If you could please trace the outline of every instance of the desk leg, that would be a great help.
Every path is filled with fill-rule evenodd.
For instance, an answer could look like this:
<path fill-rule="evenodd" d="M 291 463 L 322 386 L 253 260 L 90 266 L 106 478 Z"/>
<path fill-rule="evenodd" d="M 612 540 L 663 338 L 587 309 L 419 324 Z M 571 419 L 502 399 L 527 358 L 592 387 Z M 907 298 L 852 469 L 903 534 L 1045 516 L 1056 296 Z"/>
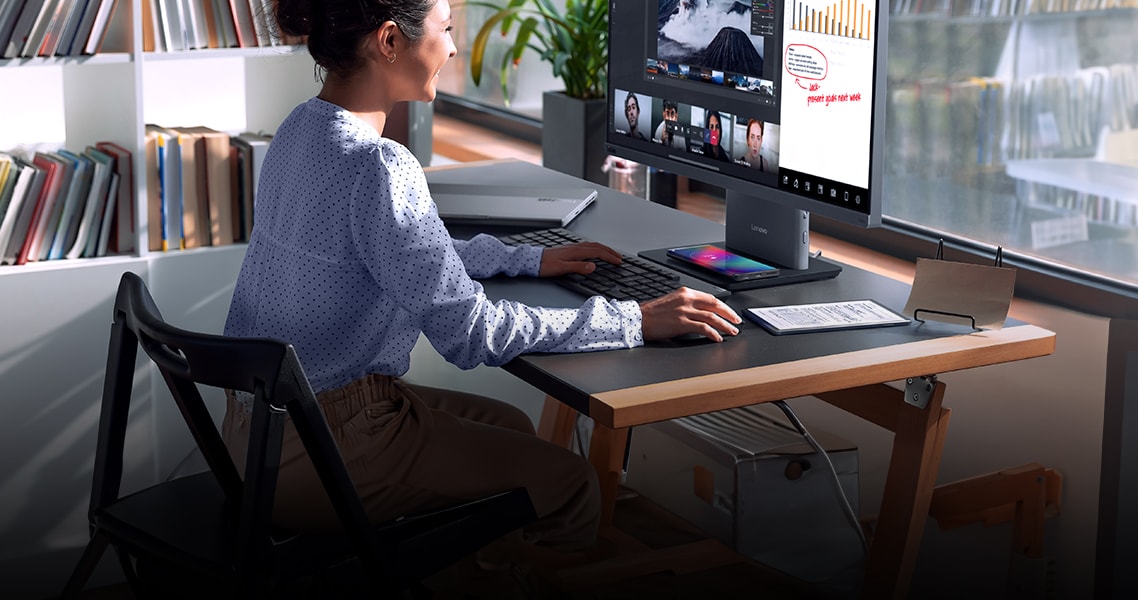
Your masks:
<path fill-rule="evenodd" d="M 903 598 L 907 596 L 937 477 L 950 411 L 941 407 L 946 384 L 938 381 L 927 406 L 923 410 L 904 403 L 898 410 L 892 454 L 886 480 L 879 517 L 872 544 L 866 574 L 864 598 Z"/>
<path fill-rule="evenodd" d="M 595 422 L 591 436 L 589 454 L 589 459 L 597 473 L 601 489 L 602 514 L 601 521 L 602 527 L 612 525 L 619 483 L 622 472 L 625 452 L 628 441 L 628 427 L 612 429 Z"/>
<path fill-rule="evenodd" d="M 552 397 L 547 395 L 545 399 L 537 433 L 539 437 L 556 445 L 563 448 L 569 448 L 571 444 L 578 412 L 574 409 Z"/>

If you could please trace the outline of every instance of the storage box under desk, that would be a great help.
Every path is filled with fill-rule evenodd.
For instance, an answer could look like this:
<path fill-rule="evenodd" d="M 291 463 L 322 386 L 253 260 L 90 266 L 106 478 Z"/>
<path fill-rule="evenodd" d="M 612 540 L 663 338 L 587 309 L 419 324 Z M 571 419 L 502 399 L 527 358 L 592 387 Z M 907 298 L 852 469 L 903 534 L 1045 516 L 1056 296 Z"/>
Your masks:
<path fill-rule="evenodd" d="M 828 467 L 775 405 L 757 405 L 636 427 L 632 434 L 626 485 L 744 555 L 801 579 L 814 582 L 826 580 L 856 564 L 863 557 L 860 541 L 844 509 Z M 858 449 L 849 441 L 805 425 L 831 458 L 855 516 L 858 512 Z"/>

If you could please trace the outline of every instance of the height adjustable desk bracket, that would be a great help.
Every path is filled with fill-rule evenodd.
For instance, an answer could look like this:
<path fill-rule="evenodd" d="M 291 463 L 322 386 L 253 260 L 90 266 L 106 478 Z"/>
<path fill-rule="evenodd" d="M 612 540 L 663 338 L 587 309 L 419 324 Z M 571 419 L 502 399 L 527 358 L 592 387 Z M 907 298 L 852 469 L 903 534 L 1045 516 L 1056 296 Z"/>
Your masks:
<path fill-rule="evenodd" d="M 904 401 L 909 404 L 921 409 L 925 409 L 928 405 L 929 401 L 933 394 L 937 380 L 937 375 L 928 375 L 919 377 L 911 377 L 906 379 L 904 394 Z"/>

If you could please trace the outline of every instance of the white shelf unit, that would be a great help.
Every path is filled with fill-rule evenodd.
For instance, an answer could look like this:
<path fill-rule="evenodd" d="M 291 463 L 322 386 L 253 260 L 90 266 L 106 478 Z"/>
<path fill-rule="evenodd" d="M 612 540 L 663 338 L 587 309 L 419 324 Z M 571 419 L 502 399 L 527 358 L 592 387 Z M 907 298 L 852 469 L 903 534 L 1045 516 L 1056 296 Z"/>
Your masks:
<path fill-rule="evenodd" d="M 128 270 L 142 274 L 167 320 L 184 328 L 220 332 L 245 245 L 165 252 L 148 252 L 144 131 L 146 123 L 174 126 L 204 125 L 228 132 L 273 131 L 296 105 L 319 92 L 311 59 L 304 50 L 291 47 L 198 50 L 172 53 L 142 53 L 141 0 L 119 0 L 102 54 L 88 57 L 0 60 L 0 150 L 80 150 L 98 141 L 111 140 L 133 151 L 137 250 L 129 256 L 35 262 L 17 266 L 0 266 L 0 435 L 5 450 L 0 465 L 0 581 L 18 597 L 56 596 L 87 540 L 86 516 L 113 299 L 121 273 Z M 160 379 L 145 365 L 137 371 L 136 387 L 143 392 L 130 420 L 125 480 L 127 488 L 166 478 L 178 470 L 193 447 L 181 424 Z M 219 420 L 224 409 L 223 398 L 212 398 L 211 407 Z M 107 564 L 103 577 L 118 578 L 118 570 Z"/>

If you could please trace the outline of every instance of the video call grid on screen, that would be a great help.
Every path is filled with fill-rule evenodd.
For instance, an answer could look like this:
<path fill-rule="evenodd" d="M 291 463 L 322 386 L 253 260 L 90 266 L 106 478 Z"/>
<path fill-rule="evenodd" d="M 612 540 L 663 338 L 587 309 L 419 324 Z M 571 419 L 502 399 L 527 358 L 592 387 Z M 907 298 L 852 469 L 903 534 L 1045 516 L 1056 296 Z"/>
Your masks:
<path fill-rule="evenodd" d="M 869 153 L 872 117 L 873 65 L 873 0 L 806 1 L 732 0 L 615 0 L 610 7 L 611 29 L 623 35 L 609 37 L 616 57 L 644 56 L 644 68 L 614 59 L 610 69 L 611 133 L 635 137 L 618 143 L 657 154 L 833 204 L 847 204 L 850 198 L 868 197 Z M 790 118 L 796 134 L 788 147 L 784 143 L 786 118 Z M 634 124 L 629 124 L 628 96 L 635 96 Z M 847 93 L 826 95 L 841 86 Z M 790 165 L 783 151 L 791 149 Z"/>

